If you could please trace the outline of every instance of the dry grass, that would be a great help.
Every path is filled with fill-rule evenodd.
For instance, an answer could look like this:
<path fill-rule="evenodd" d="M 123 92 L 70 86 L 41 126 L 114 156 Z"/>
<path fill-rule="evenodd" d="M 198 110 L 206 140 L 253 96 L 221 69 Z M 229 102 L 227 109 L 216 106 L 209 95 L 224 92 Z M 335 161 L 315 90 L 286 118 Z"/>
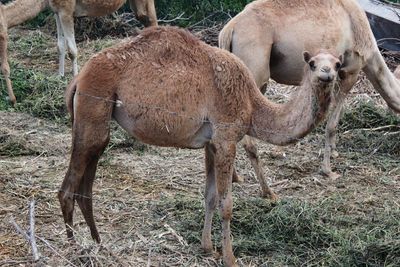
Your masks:
<path fill-rule="evenodd" d="M 60 79 L 55 76 L 57 69 L 56 39 L 51 32 L 20 29 L 12 30 L 10 38 L 13 42 L 11 49 L 13 79 L 20 103 L 15 110 L 0 100 L 0 115 L 0 230 L 0 266 L 7 266 L 221 266 L 220 254 L 204 255 L 200 248 L 200 237 L 204 214 L 203 199 L 204 176 L 202 151 L 151 147 L 135 142 L 113 123 L 111 142 L 99 164 L 93 197 L 96 221 L 103 241 L 101 245 L 93 242 L 79 210 L 75 214 L 75 226 L 76 244 L 71 244 L 67 241 L 61 213 L 56 195 L 67 168 L 71 138 L 62 98 L 63 89 L 70 78 Z M 362 75 L 347 102 L 340 130 L 338 148 L 340 156 L 333 160 L 333 167 L 343 176 L 336 181 L 329 180 L 319 174 L 324 130 L 320 128 L 297 144 L 282 148 L 259 143 L 260 156 L 273 188 L 282 200 L 275 206 L 259 197 L 259 185 L 242 148 L 237 153 L 236 168 L 247 182 L 234 185 L 234 218 L 232 222 L 234 247 L 240 266 L 400 266 L 400 205 L 398 199 L 400 194 L 399 141 L 399 117 L 387 111 L 385 104 Z M 12 217 L 25 230 L 28 224 L 28 205 L 31 199 L 36 199 L 36 233 L 39 250 L 42 256 L 39 263 L 33 263 L 29 245 L 9 222 Z M 93 53 L 118 41 L 116 37 L 86 41 L 79 43 L 81 65 Z M 267 96 L 275 101 L 286 101 L 294 88 L 271 83 Z M 197 24 L 192 28 L 203 39 L 214 45 L 220 24 L 207 28 Z M 216 217 L 214 233 L 215 241 L 219 240 L 220 227 Z M 221 247 L 215 242 L 216 250 Z"/>

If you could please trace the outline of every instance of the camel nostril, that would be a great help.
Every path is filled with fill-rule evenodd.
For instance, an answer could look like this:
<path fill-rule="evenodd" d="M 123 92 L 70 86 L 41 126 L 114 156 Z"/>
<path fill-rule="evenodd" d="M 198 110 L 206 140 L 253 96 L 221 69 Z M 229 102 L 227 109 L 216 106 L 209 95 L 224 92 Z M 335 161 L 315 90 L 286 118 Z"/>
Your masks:
<path fill-rule="evenodd" d="M 327 66 L 325 66 L 321 68 L 321 72 L 328 73 L 331 71 L 331 68 Z"/>

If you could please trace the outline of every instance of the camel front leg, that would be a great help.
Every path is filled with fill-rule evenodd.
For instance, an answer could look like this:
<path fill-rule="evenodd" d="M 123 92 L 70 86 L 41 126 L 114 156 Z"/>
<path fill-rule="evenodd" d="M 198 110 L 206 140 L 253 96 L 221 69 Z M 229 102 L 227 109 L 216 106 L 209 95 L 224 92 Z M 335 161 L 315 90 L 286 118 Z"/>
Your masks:
<path fill-rule="evenodd" d="M 157 26 L 158 24 L 154 0 L 147 0 L 145 1 L 141 0 L 129 0 L 129 2 L 131 9 L 135 14 L 136 18 L 146 27 L 153 26 Z"/>
<path fill-rule="evenodd" d="M 63 77 L 65 73 L 65 53 L 66 55 L 65 48 L 65 40 L 63 32 L 63 30 L 59 16 L 56 12 L 54 16 L 55 17 L 57 29 L 57 41 L 59 57 L 59 75 Z"/>
<path fill-rule="evenodd" d="M 1 70 L 4 76 L 7 88 L 10 103 L 11 101 L 12 105 L 16 105 L 16 98 L 13 91 L 12 84 L 10 78 L 10 69 L 8 61 L 7 49 L 8 43 L 8 37 L 7 33 L 2 33 L 4 34 L 0 34 L 0 54 L 1 66 Z"/>
<path fill-rule="evenodd" d="M 334 180 L 341 176 L 337 173 L 332 171 L 331 164 L 331 156 L 338 157 L 338 152 L 336 151 L 337 131 L 337 126 L 339 122 L 341 111 L 346 97 L 353 86 L 357 80 L 358 76 L 358 72 L 350 76 L 346 77 L 346 79 L 341 81 L 339 85 L 340 89 L 336 98 L 336 103 L 333 112 L 329 116 L 326 126 L 325 137 L 325 147 L 323 163 L 322 162 L 321 170 L 323 174 Z"/>
<path fill-rule="evenodd" d="M 213 251 L 213 247 L 211 235 L 212 221 L 214 213 L 216 208 L 217 202 L 216 186 L 215 177 L 215 148 L 212 144 L 207 144 L 205 148 L 205 161 L 206 177 L 205 200 L 205 215 L 204 226 L 202 234 L 202 239 L 201 243 L 203 248 L 205 252 L 210 253 Z"/>
<path fill-rule="evenodd" d="M 249 136 L 245 136 L 243 140 L 243 146 L 249 159 L 250 159 L 251 164 L 255 171 L 259 182 L 261 187 L 261 195 L 263 198 L 267 198 L 274 202 L 276 202 L 278 198 L 278 197 L 272 190 L 268 185 L 260 162 L 258 153 L 257 148 L 254 143 L 251 137 Z"/>
<path fill-rule="evenodd" d="M 65 42 L 68 49 L 69 57 L 71 58 L 73 66 L 73 74 L 74 76 L 78 74 L 77 53 L 77 48 L 75 40 L 74 31 L 74 24 L 73 15 L 62 12 L 58 12 L 58 22 L 60 25 L 60 29 L 57 25 L 57 32 L 61 29 L 62 34 L 63 32 L 63 37 L 61 37 L 59 42 L 60 60 L 60 65 L 59 69 L 60 75 L 64 76 L 65 52 Z"/>
<path fill-rule="evenodd" d="M 237 266 L 232 247 L 230 223 L 232 216 L 232 208 L 233 204 L 232 199 L 232 183 L 233 167 L 236 150 L 236 144 L 226 142 L 222 142 L 215 145 L 216 150 L 215 155 L 215 168 L 216 176 L 217 194 L 218 198 L 217 202 L 219 206 L 222 223 L 222 243 L 223 261 L 225 266 Z"/>
<path fill-rule="evenodd" d="M 398 113 L 400 113 L 400 80 L 392 73 L 390 71 L 381 55 L 377 49 L 368 60 L 366 64 L 363 69 L 368 79 L 373 85 L 374 87 L 384 99 L 390 108 L 391 108 Z"/>

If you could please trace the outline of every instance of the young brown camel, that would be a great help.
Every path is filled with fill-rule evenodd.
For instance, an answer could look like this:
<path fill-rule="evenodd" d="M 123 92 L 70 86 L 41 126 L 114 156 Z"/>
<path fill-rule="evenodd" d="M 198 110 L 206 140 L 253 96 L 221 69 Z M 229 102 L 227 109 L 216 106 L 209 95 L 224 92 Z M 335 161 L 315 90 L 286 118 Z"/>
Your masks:
<path fill-rule="evenodd" d="M 304 63 L 300 55 L 303 50 L 314 52 L 322 48 L 342 54 L 346 51 L 352 51 L 348 59 L 353 66 L 352 70 L 345 78 L 340 81 L 340 90 L 335 99 L 336 104 L 328 119 L 326 127 L 326 143 L 321 172 L 335 180 L 339 175 L 331 170 L 330 155 L 336 156 L 336 129 L 343 104 L 346 96 L 356 81 L 360 70 L 364 71 L 369 79 L 391 108 L 400 113 L 400 83 L 388 69 L 379 51 L 365 14 L 356 1 L 352 0 L 304 0 L 295 2 L 288 0 L 258 0 L 247 5 L 244 10 L 235 17 L 224 27 L 219 36 L 219 46 L 232 52 L 244 61 L 252 73 L 261 91 L 265 92 L 269 77 L 280 83 L 291 85 L 299 85 L 302 78 Z M 262 195 L 268 196 L 269 189 L 265 180 L 263 172 L 258 159 L 257 150 L 252 141 L 246 138 L 245 147 L 262 187 Z"/>
<path fill-rule="evenodd" d="M 8 62 L 7 52 L 8 38 L 8 28 L 16 26 L 36 16 L 42 11 L 50 5 L 55 13 L 57 28 L 59 55 L 59 71 L 60 75 L 64 76 L 65 47 L 66 42 L 73 62 L 73 74 L 76 75 L 78 71 L 77 58 L 77 48 L 75 43 L 73 17 L 90 16 L 101 16 L 112 13 L 121 7 L 125 2 L 125 0 L 44 0 L 16 0 L 5 5 L 0 4 L 0 55 L 1 71 L 5 77 L 9 98 L 12 104 L 16 104 L 16 99 L 14 95 L 10 78 L 10 68 Z M 157 25 L 156 10 L 155 12 L 154 0 L 129 0 L 130 5 L 136 16 L 145 26 L 153 26 Z"/>
<path fill-rule="evenodd" d="M 110 121 L 113 117 L 130 135 L 145 143 L 153 145 L 186 148 L 205 148 L 206 183 L 205 196 L 205 221 L 202 236 L 202 247 L 208 252 L 212 251 L 211 230 L 212 219 L 216 206 L 220 208 L 223 236 L 223 259 L 226 266 L 236 266 L 231 243 L 230 222 L 232 215 L 232 176 L 237 143 L 246 134 L 272 144 L 283 145 L 295 142 L 313 129 L 322 120 L 329 107 L 342 57 L 337 58 L 326 52 L 322 52 L 313 57 L 308 52 L 304 52 L 304 60 L 309 64 L 305 67 L 303 85 L 286 104 L 274 104 L 262 96 L 246 66 L 231 53 L 205 44 L 186 31 L 171 27 L 153 27 L 144 30 L 139 36 L 94 55 L 84 66 L 79 74 L 71 83 L 66 92 L 66 102 L 73 121 L 72 132 L 73 138 L 70 164 L 58 195 L 69 238 L 73 238 L 72 229 L 74 204 L 76 200 L 95 240 L 100 243 L 100 237 L 95 225 L 92 207 L 92 188 L 98 161 L 109 141 Z"/>

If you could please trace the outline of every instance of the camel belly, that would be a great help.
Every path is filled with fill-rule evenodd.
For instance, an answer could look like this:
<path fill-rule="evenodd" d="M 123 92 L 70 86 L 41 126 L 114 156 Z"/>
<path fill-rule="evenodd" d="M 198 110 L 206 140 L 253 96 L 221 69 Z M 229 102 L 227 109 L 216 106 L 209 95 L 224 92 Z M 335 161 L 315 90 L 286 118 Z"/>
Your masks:
<path fill-rule="evenodd" d="M 193 148 L 201 148 L 212 139 L 213 132 L 211 123 L 206 120 L 187 118 L 171 113 L 164 112 L 158 113 L 151 110 L 148 112 L 143 109 L 137 112 L 132 112 L 130 108 L 129 114 L 123 106 L 121 107 L 115 107 L 113 113 L 113 117 L 121 127 L 125 130 L 132 136 L 146 144 L 170 147 Z"/>
<path fill-rule="evenodd" d="M 94 17 L 104 16 L 112 13 L 119 9 L 125 2 L 125 0 L 110 1 L 102 0 L 78 0 L 76 4 L 75 9 L 74 16 L 77 17 L 81 17 L 85 16 Z"/>
<path fill-rule="evenodd" d="M 312 54 L 316 54 L 322 49 L 328 50 L 338 56 L 353 47 L 353 39 L 351 31 L 351 26 L 349 20 L 345 17 L 340 18 L 331 16 L 333 17 L 328 17 L 323 21 L 323 25 L 319 25 L 314 20 L 303 20 L 300 22 L 293 21 L 281 26 L 278 32 L 275 34 L 270 57 L 270 77 L 279 83 L 294 85 L 298 85 L 302 81 L 303 68 L 305 64 L 303 57 L 303 52 L 308 51 Z M 338 20 L 342 23 L 338 25 Z M 338 12 L 337 16 L 341 16 Z"/>

